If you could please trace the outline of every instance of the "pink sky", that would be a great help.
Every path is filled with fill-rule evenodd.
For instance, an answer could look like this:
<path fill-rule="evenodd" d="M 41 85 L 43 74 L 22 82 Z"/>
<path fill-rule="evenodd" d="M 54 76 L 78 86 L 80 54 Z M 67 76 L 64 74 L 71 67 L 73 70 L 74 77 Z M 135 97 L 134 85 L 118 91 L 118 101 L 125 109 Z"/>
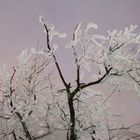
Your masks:
<path fill-rule="evenodd" d="M 121 29 L 132 24 L 137 24 L 140 26 L 140 20 L 139 16 L 140 12 L 140 0 L 1 0 L 0 3 L 0 60 L 0 64 L 5 63 L 10 63 L 15 61 L 15 56 L 17 56 L 23 48 L 27 48 L 36 47 L 39 43 L 41 46 L 41 39 L 43 35 L 42 33 L 42 29 L 38 21 L 39 14 L 41 15 L 50 23 L 54 23 L 60 31 L 65 32 L 68 34 L 67 40 L 64 43 L 68 43 L 72 36 L 72 33 L 76 25 L 80 20 L 85 26 L 88 22 L 92 21 L 99 25 L 99 32 L 104 34 L 108 30 L 117 29 Z M 140 31 L 140 27 L 137 29 Z M 64 46 L 63 42 L 62 42 L 63 46 Z"/>
<path fill-rule="evenodd" d="M 99 25 L 98 33 L 105 34 L 107 30 L 122 29 L 126 26 L 133 25 L 137 24 L 139 26 L 137 31 L 140 31 L 140 16 L 139 18 L 140 10 L 140 0 L 0 0 L 0 65 L 7 63 L 11 65 L 15 64 L 16 60 L 16 56 L 20 53 L 22 49 L 35 47 L 39 46 L 43 46 L 42 40 L 44 40 L 41 26 L 38 20 L 39 15 L 41 15 L 50 23 L 54 23 L 59 31 L 67 33 L 67 39 L 62 41 L 58 40 L 60 45 L 60 49 L 57 53 L 61 65 L 66 65 L 63 67 L 63 71 L 67 78 L 67 79 L 71 79 L 71 75 L 70 71 L 73 71 L 72 67 L 66 64 L 71 62 L 69 53 L 63 49 L 64 45 L 69 42 L 72 37 L 72 33 L 77 23 L 80 21 L 85 25 L 90 22 L 93 22 Z M 140 121 L 140 104 L 136 97 L 131 95 L 127 97 L 127 102 L 124 102 L 124 98 L 116 100 L 121 104 L 122 108 L 117 108 L 117 104 L 114 102 L 114 107 L 118 110 L 126 115 L 129 121 L 135 122 L 135 120 Z"/>

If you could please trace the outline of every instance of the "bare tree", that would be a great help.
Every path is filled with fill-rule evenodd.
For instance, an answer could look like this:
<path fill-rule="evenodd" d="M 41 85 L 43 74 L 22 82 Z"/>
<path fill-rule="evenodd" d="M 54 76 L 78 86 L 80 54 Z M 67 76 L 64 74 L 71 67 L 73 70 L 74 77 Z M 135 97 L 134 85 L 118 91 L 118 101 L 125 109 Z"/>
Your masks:
<path fill-rule="evenodd" d="M 0 82 L 1 104 L 2 105 L 0 117 L 1 117 L 1 121 L 4 125 L 1 125 L 1 137 L 6 139 L 10 139 L 14 138 L 14 140 L 21 139 L 25 139 L 33 140 L 33 136 L 30 129 L 29 128 L 30 120 L 32 120 L 32 115 L 37 109 L 38 104 L 40 104 L 38 99 L 41 93 L 45 91 L 46 93 L 46 89 L 50 87 L 49 86 L 48 82 L 50 77 L 49 73 L 46 73 L 47 68 L 49 65 L 49 60 L 44 57 L 45 56 L 28 54 L 26 50 L 21 53 L 21 55 L 16 59 L 18 59 L 18 63 L 17 67 L 13 67 L 13 72 L 9 71 L 6 65 L 3 65 L 0 72 L 1 76 Z"/>
<path fill-rule="evenodd" d="M 46 138 L 57 131 L 65 132 L 67 140 L 89 139 L 94 140 L 111 140 L 118 135 L 111 134 L 116 130 L 118 132 L 123 128 L 119 126 L 118 120 L 120 116 L 115 115 L 110 112 L 110 100 L 118 93 L 122 90 L 134 88 L 137 90 L 139 83 L 139 73 L 140 67 L 139 58 L 140 46 L 139 48 L 140 40 L 140 35 L 133 32 L 136 27 L 132 25 L 123 31 L 108 31 L 107 35 L 100 35 L 92 33 L 92 29 L 95 30 L 99 27 L 93 23 L 89 23 L 84 30 L 80 22 L 78 23 L 73 34 L 72 39 L 66 48 L 71 50 L 73 56 L 73 60 L 75 68 L 75 78 L 73 82 L 68 82 L 64 76 L 62 69 L 55 54 L 58 47 L 54 44 L 53 37 L 56 36 L 64 38 L 66 35 L 55 30 L 55 26 L 44 22 L 43 18 L 40 16 L 40 21 L 45 31 L 46 39 L 46 43 L 45 47 L 38 49 L 32 48 L 29 55 L 25 49 L 18 58 L 18 66 L 13 68 L 10 72 L 5 64 L 1 69 L 0 74 L 0 101 L 1 105 L 0 111 L 1 135 L 1 139 L 12 139 L 16 140 L 19 139 L 36 140 Z M 57 70 L 58 75 L 53 74 L 58 77 L 53 78 L 51 72 L 53 68 L 53 73 Z M 57 81 L 62 81 L 63 86 L 61 89 Z M 35 129 L 33 123 L 36 123 Z"/>
<path fill-rule="evenodd" d="M 56 46 L 54 45 L 52 40 L 54 35 L 61 37 L 65 37 L 65 34 L 59 33 L 55 30 L 55 26 L 51 24 L 45 23 L 42 17 L 40 15 L 40 21 L 43 26 L 45 30 L 46 38 L 47 41 L 46 46 L 42 51 L 42 54 L 50 56 L 54 63 L 56 67 L 60 78 L 64 86 L 63 90 L 59 90 L 67 101 L 62 102 L 66 102 L 65 107 L 60 103 L 56 102 L 61 112 L 60 116 L 62 120 L 68 122 L 66 126 L 63 122 L 63 127 L 67 128 L 67 140 L 75 140 L 79 138 L 78 133 L 81 131 L 87 131 L 91 134 L 96 135 L 98 132 L 98 126 L 104 127 L 103 124 L 104 117 L 107 117 L 108 111 L 107 101 L 111 98 L 113 93 L 127 86 L 122 83 L 129 79 L 129 71 L 132 71 L 136 65 L 134 65 L 134 61 L 139 66 L 138 58 L 140 39 L 140 35 L 133 32 L 137 26 L 130 25 L 130 28 L 127 28 L 123 31 L 118 31 L 114 30 L 113 32 L 108 31 L 108 35 L 105 36 L 96 34 L 90 34 L 89 30 L 99 28 L 96 24 L 90 22 L 84 30 L 79 22 L 75 29 L 72 40 L 66 47 L 72 50 L 72 53 L 74 57 L 74 61 L 76 70 L 76 78 L 74 83 L 67 82 L 64 76 L 55 54 Z M 104 84 L 111 89 L 114 90 L 109 96 L 95 91 L 90 87 L 101 86 Z M 85 102 L 89 95 L 89 98 L 98 96 L 101 97 L 100 100 L 94 100 L 91 106 L 90 110 L 86 109 L 82 106 L 83 100 Z M 92 78 L 85 82 L 84 82 L 85 75 L 91 70 L 89 69 L 94 69 L 94 73 L 90 72 Z M 68 106 L 68 111 L 66 108 L 66 103 Z M 92 135 L 92 139 L 96 138 Z"/>

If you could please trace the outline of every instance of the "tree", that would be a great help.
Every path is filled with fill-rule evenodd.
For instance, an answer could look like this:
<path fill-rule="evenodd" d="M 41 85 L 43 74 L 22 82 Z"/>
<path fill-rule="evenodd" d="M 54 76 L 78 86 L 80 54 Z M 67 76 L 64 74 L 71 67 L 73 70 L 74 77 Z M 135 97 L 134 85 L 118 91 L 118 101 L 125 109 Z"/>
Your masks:
<path fill-rule="evenodd" d="M 85 127 L 82 120 L 78 120 L 77 113 L 76 109 L 80 107 L 79 106 L 80 101 L 79 98 L 87 88 L 100 84 L 105 83 L 110 83 L 114 86 L 115 84 L 115 90 L 121 86 L 125 87 L 122 82 L 124 82 L 130 75 L 130 71 L 134 73 L 133 69 L 137 69 L 140 70 L 139 65 L 140 67 L 139 59 L 138 59 L 140 47 L 139 48 L 140 40 L 140 35 L 132 32 L 138 27 L 131 25 L 130 28 L 125 28 L 125 30 L 118 31 L 114 30 L 113 32 L 108 31 L 108 35 L 106 36 L 94 34 L 89 34 L 89 31 L 91 28 L 96 29 L 99 27 L 93 23 L 89 23 L 84 31 L 82 29 L 81 23 L 78 24 L 75 29 L 72 40 L 68 46 L 67 44 L 67 48 L 70 48 L 74 57 L 74 61 L 76 69 L 76 77 L 74 85 L 66 81 L 64 77 L 61 69 L 54 52 L 55 52 L 56 48 L 52 43 L 53 35 L 57 35 L 60 37 L 64 37 L 64 34 L 61 34 L 56 31 L 54 25 L 50 25 L 46 24 L 41 16 L 40 20 L 45 30 L 47 43 L 44 49 L 43 53 L 51 56 L 55 64 L 59 74 L 61 80 L 64 86 L 64 91 L 66 92 L 68 105 L 69 109 L 69 115 L 64 113 L 64 110 L 61 109 L 65 117 L 69 116 L 69 125 L 67 133 L 67 139 L 72 140 L 76 140 L 78 136 L 77 137 L 77 124 L 79 121 L 79 127 L 78 129 L 87 129 L 89 127 L 92 127 L 92 132 L 95 133 L 96 124 L 91 124 L 86 128 Z M 84 71 L 88 71 L 92 68 L 96 69 L 96 71 L 93 75 L 94 78 L 90 81 L 86 82 L 83 82 L 81 76 L 86 73 L 81 73 Z M 99 104 L 100 107 L 99 110 L 101 110 L 106 106 L 106 102 L 112 95 L 112 94 L 108 97 L 103 99 Z M 93 115 L 96 115 L 98 111 L 95 111 Z M 103 107 L 101 106 L 103 103 Z M 95 106 L 96 110 L 98 110 Z M 105 113 L 104 115 L 106 117 Z"/>
<path fill-rule="evenodd" d="M 111 136 L 112 130 L 117 127 L 120 131 L 122 127 L 118 126 L 118 121 L 115 123 L 118 117 L 110 112 L 110 101 L 113 96 L 123 90 L 134 87 L 138 91 L 134 83 L 134 82 L 140 82 L 135 78 L 139 78 L 140 65 L 139 61 L 140 43 L 140 34 L 133 33 L 137 26 L 131 26 L 123 31 L 108 31 L 106 36 L 92 33 L 92 29 L 95 30 L 99 27 L 93 23 L 89 23 L 84 30 L 79 22 L 74 31 L 72 39 L 66 48 L 71 50 L 74 59 L 75 73 L 74 72 L 75 78 L 73 83 L 66 81 L 61 67 L 56 56 L 57 47 L 54 43 L 53 37 L 56 36 L 64 38 L 66 35 L 55 30 L 55 25 L 46 23 L 45 22 L 41 15 L 39 19 L 43 27 L 46 37 L 46 46 L 39 49 L 31 48 L 32 53 L 27 56 L 27 51 L 23 51 L 18 60 L 18 65 L 16 69 L 14 66 L 12 74 L 8 73 L 5 65 L 1 72 L 1 94 L 2 98 L 1 103 L 2 103 L 1 114 L 1 123 L 7 126 L 6 132 L 2 129 L 2 136 L 12 135 L 13 139 L 27 139 L 31 140 L 35 139 L 39 139 L 56 131 L 66 131 L 67 140 L 76 140 L 85 137 L 93 140 L 97 139 L 112 140 L 116 135 Z M 37 131 L 39 131 L 39 135 L 34 135 L 32 125 L 33 117 L 37 118 L 36 125 L 37 123 Z M 53 76 L 49 74 L 52 69 L 55 74 L 54 68 L 55 66 L 59 77 L 54 79 L 52 78 L 58 75 Z M 63 86 L 61 89 L 57 84 L 58 80 L 62 81 Z"/>
<path fill-rule="evenodd" d="M 31 131 L 29 128 L 30 122 L 33 118 L 32 119 L 32 114 L 34 114 L 37 110 L 37 106 L 41 103 L 38 99 L 42 92 L 48 88 L 49 88 L 49 85 L 47 81 L 49 81 L 50 75 L 49 73 L 46 73 L 47 68 L 49 65 L 49 59 L 47 59 L 43 56 L 39 55 L 35 55 L 29 54 L 28 56 L 27 50 L 24 50 L 18 58 L 18 63 L 17 67 L 13 67 L 13 72 L 9 71 L 6 65 L 3 65 L 0 72 L 1 77 L 0 81 L 1 103 L 1 110 L 0 114 L 1 122 L 1 139 L 10 139 L 14 138 L 14 140 L 21 139 L 27 139 L 32 140 L 33 138 Z"/>

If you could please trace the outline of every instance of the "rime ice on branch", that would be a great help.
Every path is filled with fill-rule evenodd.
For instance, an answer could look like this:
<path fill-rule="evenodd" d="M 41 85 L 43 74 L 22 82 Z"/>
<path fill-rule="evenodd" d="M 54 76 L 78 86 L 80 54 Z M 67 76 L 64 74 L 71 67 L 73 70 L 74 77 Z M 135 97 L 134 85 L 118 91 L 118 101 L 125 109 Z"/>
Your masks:
<path fill-rule="evenodd" d="M 86 131 L 91 134 L 92 139 L 94 136 L 92 136 L 93 129 L 97 134 L 98 130 L 107 136 L 107 132 L 106 119 L 110 116 L 108 110 L 109 105 L 107 105 L 110 99 L 115 92 L 119 91 L 122 86 L 125 87 L 123 84 L 125 80 L 132 79 L 134 81 L 136 90 L 136 83 L 139 84 L 139 82 L 136 78 L 132 76 L 136 71 L 136 69 L 139 70 L 140 63 L 139 62 L 140 38 L 140 34 L 133 33 L 137 26 L 132 25 L 128 28 L 126 27 L 124 31 L 122 30 L 118 31 L 116 30 L 107 32 L 107 35 L 94 34 L 94 30 L 97 30 L 98 26 L 93 23 L 89 23 L 84 30 L 81 22 L 78 23 L 73 34 L 72 41 L 65 47 L 72 50 L 71 51 L 73 55 L 76 71 L 76 79 L 75 77 L 76 84 L 73 84 L 66 81 L 55 55 L 54 48 L 52 44 L 53 35 L 57 35 L 60 37 L 64 37 L 63 35 L 61 36 L 55 29 L 54 25 L 49 25 L 47 22 L 46 24 L 41 16 L 40 21 L 43 26 L 45 30 L 47 43 L 42 53 L 52 57 L 54 61 L 59 74 L 61 80 L 64 86 L 64 89 L 59 91 L 65 93 L 62 97 L 60 96 L 57 102 L 57 112 L 59 109 L 60 118 L 57 114 L 55 117 L 62 123 L 61 127 L 67 128 L 67 139 L 74 140 L 80 138 L 79 134 L 81 131 Z M 102 85 L 102 83 L 112 84 L 112 92 L 109 96 L 102 93 L 98 94 L 98 92 L 90 89 L 96 85 Z M 95 71 L 91 77 L 93 77 L 86 82 L 82 82 L 87 73 L 90 72 L 93 68 L 97 70 Z M 86 101 L 87 98 L 92 96 L 95 100 L 93 104 L 88 104 Z M 84 110 L 83 100 L 87 105 Z M 128 85 L 132 85 L 129 82 Z M 86 92 L 86 97 L 84 96 Z M 59 100 L 64 100 L 60 102 Z M 93 30 L 93 33 L 90 31 Z"/>
<path fill-rule="evenodd" d="M 1 126 L 0 139 L 5 140 L 13 138 L 14 140 L 21 139 L 34 140 L 43 138 L 51 134 L 56 131 L 61 131 L 66 132 L 66 140 L 91 139 L 112 140 L 118 135 L 115 133 L 122 130 L 118 122 L 118 117 L 114 116 L 110 111 L 111 104 L 110 102 L 113 97 L 122 90 L 131 89 L 135 89 L 136 94 L 140 95 L 140 35 L 134 32 L 137 26 L 131 25 L 128 29 L 127 27 L 123 30 L 108 31 L 106 35 L 94 34 L 94 31 L 98 29 L 98 26 L 94 23 L 90 23 L 84 28 L 80 21 L 75 28 L 71 41 L 65 45 L 65 49 L 70 49 L 73 57 L 75 72 L 72 76 L 75 76 L 73 83 L 68 82 L 65 78 L 61 67 L 55 54 L 58 47 L 55 43 L 54 36 L 62 38 L 66 37 L 66 33 L 59 33 L 53 24 L 49 24 L 45 22 L 42 16 L 40 16 L 39 21 L 43 27 L 46 39 L 45 47 L 38 49 L 32 48 L 30 53 L 25 49 L 17 58 L 18 62 L 17 67 L 15 67 L 10 71 L 6 65 L 3 65 L 0 69 L 0 122 Z M 57 68 L 52 71 L 58 73 L 56 80 L 50 72 L 54 66 Z M 57 84 L 59 78 L 63 85 L 62 90 Z M 108 93 L 102 90 L 102 87 L 109 89 Z M 97 86 L 101 87 L 101 91 L 96 89 Z M 35 125 L 36 131 L 31 125 Z M 115 125 L 116 131 L 114 129 L 113 129 Z"/>

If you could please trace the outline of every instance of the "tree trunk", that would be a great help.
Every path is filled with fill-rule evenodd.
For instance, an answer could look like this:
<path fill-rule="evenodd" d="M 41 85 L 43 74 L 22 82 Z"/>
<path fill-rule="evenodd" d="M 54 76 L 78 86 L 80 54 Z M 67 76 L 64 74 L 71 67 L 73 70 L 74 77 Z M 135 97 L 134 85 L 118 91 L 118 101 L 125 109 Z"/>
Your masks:
<path fill-rule="evenodd" d="M 68 98 L 68 102 L 70 114 L 70 127 L 68 131 L 69 131 L 68 134 L 67 140 L 76 140 L 77 138 L 75 131 L 75 112 L 73 104 L 73 99 L 69 97 Z"/>
<path fill-rule="evenodd" d="M 32 138 L 28 129 L 26 125 L 27 124 L 21 121 L 22 126 L 24 130 L 25 136 L 26 134 L 26 138 L 29 140 L 32 140 Z"/>
<path fill-rule="evenodd" d="M 28 140 L 33 140 L 31 135 L 27 127 L 26 123 L 22 121 L 22 117 L 19 112 L 16 112 L 16 114 L 20 120 L 20 122 L 24 131 L 25 135 Z"/>
<path fill-rule="evenodd" d="M 14 140 L 18 140 L 17 139 L 15 132 L 14 131 L 12 132 Z"/>

